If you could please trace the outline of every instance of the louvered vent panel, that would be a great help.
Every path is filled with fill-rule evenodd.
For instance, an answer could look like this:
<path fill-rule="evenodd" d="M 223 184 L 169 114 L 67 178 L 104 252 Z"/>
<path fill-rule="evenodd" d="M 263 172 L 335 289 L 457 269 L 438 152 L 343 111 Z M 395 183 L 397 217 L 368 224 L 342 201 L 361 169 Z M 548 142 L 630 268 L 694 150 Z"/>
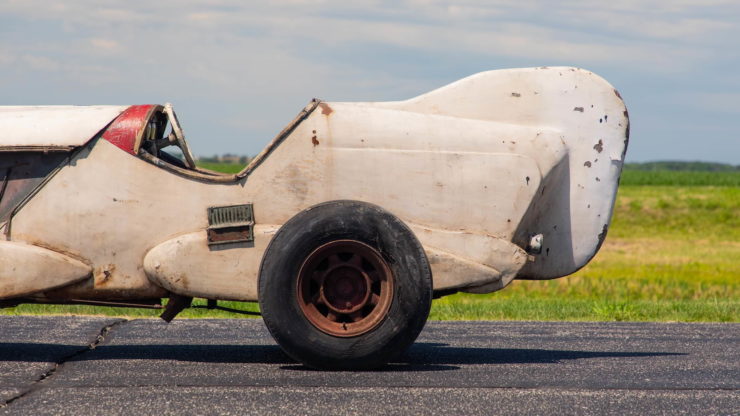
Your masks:
<path fill-rule="evenodd" d="M 241 242 L 250 242 L 254 240 L 253 233 L 254 220 L 252 204 L 244 204 L 240 205 L 234 205 L 208 208 L 208 245 Z"/>

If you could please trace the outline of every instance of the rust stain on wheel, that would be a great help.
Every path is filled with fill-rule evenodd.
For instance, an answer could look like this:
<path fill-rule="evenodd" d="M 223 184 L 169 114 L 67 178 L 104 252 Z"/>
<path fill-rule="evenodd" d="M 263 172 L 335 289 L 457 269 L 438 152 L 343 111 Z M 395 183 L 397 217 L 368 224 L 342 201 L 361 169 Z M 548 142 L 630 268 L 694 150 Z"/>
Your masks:
<path fill-rule="evenodd" d="M 375 249 L 361 242 L 353 240 L 337 240 L 322 245 L 312 252 L 301 265 L 297 281 L 297 300 L 303 314 L 316 328 L 330 335 L 341 337 L 350 337 L 362 335 L 376 328 L 386 316 L 392 302 L 393 296 L 394 277 L 386 262 Z"/>

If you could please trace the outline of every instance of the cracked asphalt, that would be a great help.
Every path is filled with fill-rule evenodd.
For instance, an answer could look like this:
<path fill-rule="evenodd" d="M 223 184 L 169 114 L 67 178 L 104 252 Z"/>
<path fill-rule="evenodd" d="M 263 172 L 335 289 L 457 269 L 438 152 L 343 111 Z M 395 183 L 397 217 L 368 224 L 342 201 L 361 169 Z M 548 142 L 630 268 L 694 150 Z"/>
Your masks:
<path fill-rule="evenodd" d="M 430 322 L 407 354 L 378 372 L 315 372 L 291 361 L 275 344 L 260 320 L 174 320 L 170 325 L 158 320 L 126 320 L 91 317 L 22 317 L 0 316 L 0 414 L 68 415 L 97 414 L 366 414 L 635 414 L 740 415 L 740 324 L 532 322 Z"/>

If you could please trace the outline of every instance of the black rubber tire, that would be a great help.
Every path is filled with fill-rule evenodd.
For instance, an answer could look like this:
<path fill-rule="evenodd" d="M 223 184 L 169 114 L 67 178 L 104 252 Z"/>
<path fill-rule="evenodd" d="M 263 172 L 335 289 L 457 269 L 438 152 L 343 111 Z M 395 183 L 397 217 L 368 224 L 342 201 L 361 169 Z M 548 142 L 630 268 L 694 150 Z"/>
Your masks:
<path fill-rule="evenodd" d="M 432 275 L 425 252 L 413 233 L 402 221 L 382 208 L 365 202 L 340 200 L 323 203 L 304 210 L 283 225 L 271 241 L 263 257 L 259 274 L 259 304 L 265 324 L 276 341 L 289 356 L 307 366 L 318 369 L 343 370 L 360 370 L 377 368 L 397 357 L 413 343 L 424 326 L 430 311 L 432 296 Z M 392 303 L 384 319 L 370 331 L 354 337 L 339 337 L 330 335 L 318 329 L 304 315 L 298 303 L 296 285 L 301 264 L 315 249 L 329 242 L 348 239 L 363 242 L 378 251 L 393 273 L 394 279 Z"/>

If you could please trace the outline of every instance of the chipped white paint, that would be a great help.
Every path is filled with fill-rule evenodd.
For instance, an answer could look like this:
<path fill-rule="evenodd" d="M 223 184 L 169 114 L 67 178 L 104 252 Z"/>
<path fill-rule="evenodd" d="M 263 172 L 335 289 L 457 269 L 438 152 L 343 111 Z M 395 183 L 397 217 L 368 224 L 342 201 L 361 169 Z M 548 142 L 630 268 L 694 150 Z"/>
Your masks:
<path fill-rule="evenodd" d="M 91 267 L 73 258 L 51 250 L 23 243 L 8 241 L 0 241 L 0 299 L 29 295 L 37 292 L 50 290 L 82 280 L 90 276 Z"/>
<path fill-rule="evenodd" d="M 84 145 L 102 129 L 129 106 L 0 106 L 0 151 L 7 150 L 30 149 L 67 149 Z"/>
<path fill-rule="evenodd" d="M 201 175 L 177 174 L 129 154 L 102 140 L 93 141 L 35 195 L 12 220 L 11 239 L 42 244 L 86 259 L 94 268 L 92 279 L 56 292 L 70 296 L 92 298 L 127 298 L 164 296 L 167 290 L 184 295 L 221 299 L 256 300 L 258 264 L 275 228 L 309 206 L 329 200 L 346 199 L 366 201 L 381 206 L 408 223 L 428 252 L 434 276 L 434 288 L 484 292 L 502 289 L 514 278 L 549 279 L 569 274 L 586 264 L 599 248 L 610 219 L 625 150 L 628 121 L 622 101 L 606 81 L 587 71 L 570 68 L 538 68 L 484 72 L 407 101 L 379 103 L 322 103 L 284 137 L 280 137 L 261 160 L 227 183 L 210 183 Z M 255 207 L 256 243 L 209 247 L 206 243 L 207 207 L 250 202 Z M 542 235 L 541 254 L 526 253 L 527 244 L 538 234 Z"/>

